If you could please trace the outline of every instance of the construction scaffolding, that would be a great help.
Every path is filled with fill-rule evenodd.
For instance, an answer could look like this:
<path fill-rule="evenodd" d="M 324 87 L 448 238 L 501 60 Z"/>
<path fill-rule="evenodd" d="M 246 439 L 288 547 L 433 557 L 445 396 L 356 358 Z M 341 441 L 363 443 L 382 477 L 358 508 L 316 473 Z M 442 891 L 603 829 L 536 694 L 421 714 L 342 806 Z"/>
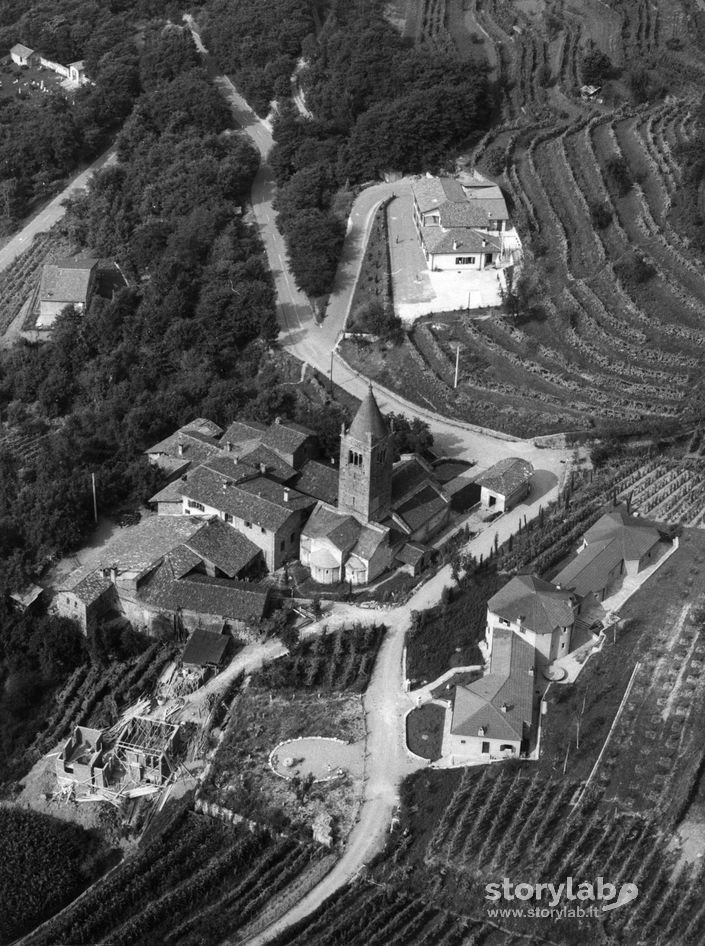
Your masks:
<path fill-rule="evenodd" d="M 134 709 L 121 719 L 121 723 L 104 732 L 77 727 L 57 759 L 58 790 L 55 794 L 57 800 L 94 801 L 109 801 L 117 805 L 122 798 L 134 798 L 159 792 L 173 779 L 174 767 L 171 761 L 171 750 L 179 725 L 154 717 L 134 713 Z"/>

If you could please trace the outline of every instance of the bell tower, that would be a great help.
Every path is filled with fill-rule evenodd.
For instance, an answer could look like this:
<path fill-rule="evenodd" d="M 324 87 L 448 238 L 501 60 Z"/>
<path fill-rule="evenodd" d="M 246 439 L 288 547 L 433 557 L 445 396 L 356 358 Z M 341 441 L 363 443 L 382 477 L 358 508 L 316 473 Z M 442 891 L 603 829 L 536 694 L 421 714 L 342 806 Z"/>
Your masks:
<path fill-rule="evenodd" d="M 392 435 L 380 411 L 370 386 L 347 432 L 342 427 L 338 492 L 338 510 L 342 513 L 351 514 L 361 522 L 380 521 L 388 514 L 391 506 L 391 492 L 393 457 Z"/>

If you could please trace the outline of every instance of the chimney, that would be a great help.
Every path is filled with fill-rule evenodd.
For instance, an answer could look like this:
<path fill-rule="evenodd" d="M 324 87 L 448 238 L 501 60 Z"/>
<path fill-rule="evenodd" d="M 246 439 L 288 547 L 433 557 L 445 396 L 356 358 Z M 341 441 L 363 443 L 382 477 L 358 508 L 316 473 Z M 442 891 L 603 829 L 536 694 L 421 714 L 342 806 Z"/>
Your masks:
<path fill-rule="evenodd" d="M 280 425 L 281 423 L 281 417 L 276 415 L 274 423 L 277 425 Z"/>
<path fill-rule="evenodd" d="M 178 456 L 182 457 L 184 448 L 183 442 L 183 438 L 181 434 L 179 434 L 178 443 Z"/>
<path fill-rule="evenodd" d="M 230 453 L 231 453 L 233 449 L 233 445 L 231 441 L 227 441 L 226 444 L 226 451 Z"/>
<path fill-rule="evenodd" d="M 501 704 L 501 712 L 506 714 L 508 711 L 510 707 L 508 706 L 510 705 L 505 702 Z"/>
<path fill-rule="evenodd" d="M 264 475 L 266 474 L 267 470 L 266 464 L 264 462 L 260 462 L 259 465 L 259 469 L 261 474 Z"/>
<path fill-rule="evenodd" d="M 482 244 L 483 248 L 487 246 L 487 242 L 484 238 L 482 241 Z"/>
<path fill-rule="evenodd" d="M 289 501 L 289 489 L 288 487 L 284 487 L 284 492 L 283 496 L 284 502 L 288 503 Z"/>
<path fill-rule="evenodd" d="M 458 244 L 457 241 L 454 241 L 453 244 L 453 249 L 455 252 L 458 248 Z"/>
<path fill-rule="evenodd" d="M 486 727 L 483 726 L 478 729 L 478 736 L 483 737 L 486 735 Z"/>
<path fill-rule="evenodd" d="M 116 584 L 118 573 L 118 568 L 116 564 L 113 564 L 110 568 L 109 573 L 111 582 Z"/>

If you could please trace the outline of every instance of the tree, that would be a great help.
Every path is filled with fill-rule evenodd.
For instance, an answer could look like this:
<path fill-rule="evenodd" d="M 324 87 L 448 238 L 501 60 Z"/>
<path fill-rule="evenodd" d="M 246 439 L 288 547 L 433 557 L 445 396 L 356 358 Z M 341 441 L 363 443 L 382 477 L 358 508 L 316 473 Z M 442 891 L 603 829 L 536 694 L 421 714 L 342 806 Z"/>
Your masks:
<path fill-rule="evenodd" d="M 403 453 L 418 453 L 423 455 L 433 446 L 433 436 L 428 423 L 417 417 L 410 419 L 405 415 L 400 413 L 388 413 L 386 418 L 390 425 L 393 433 L 394 460 L 398 460 Z"/>
<path fill-rule="evenodd" d="M 289 259 L 298 287 L 308 295 L 314 297 L 328 293 L 332 288 L 345 235 L 345 224 L 334 216 L 317 209 L 311 209 L 301 213 L 290 225 L 286 234 L 286 239 Z"/>

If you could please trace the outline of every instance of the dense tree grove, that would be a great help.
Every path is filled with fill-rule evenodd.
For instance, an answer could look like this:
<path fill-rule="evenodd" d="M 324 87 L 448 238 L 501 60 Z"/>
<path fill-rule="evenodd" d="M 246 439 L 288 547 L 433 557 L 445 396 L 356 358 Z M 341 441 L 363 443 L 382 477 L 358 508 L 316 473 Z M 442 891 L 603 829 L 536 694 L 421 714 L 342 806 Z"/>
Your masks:
<path fill-rule="evenodd" d="M 96 476 L 99 509 L 104 512 L 147 499 L 162 483 L 142 453 L 148 445 L 195 416 L 208 416 L 223 424 L 244 413 L 267 422 L 286 410 L 292 395 L 282 395 L 268 349 L 277 332 L 273 285 L 258 237 L 242 215 L 259 157 L 246 138 L 230 129 L 230 113 L 194 55 L 189 32 L 163 23 L 147 28 L 134 71 L 144 88 L 118 139 L 118 162 L 95 175 L 87 193 L 71 201 L 63 226 L 76 242 L 118 262 L 129 284 L 110 299 L 95 296 L 86 314 L 69 308 L 58 318 L 51 342 L 40 344 L 21 343 L 0 355 L 0 418 L 33 439 L 31 449 L 5 449 L 0 457 L 0 678 L 3 751 L 19 750 L 40 719 L 43 703 L 69 669 L 86 658 L 82 646 L 75 645 L 73 625 L 18 616 L 10 611 L 4 594 L 21 586 L 56 556 L 79 546 L 92 524 L 91 473 Z"/>
<path fill-rule="evenodd" d="M 106 853 L 97 836 L 76 825 L 31 811 L 2 807 L 0 811 L 0 835 L 3 839 L 3 857 L 0 863 L 0 885 L 3 891 L 3 909 L 0 915 L 0 942 L 8 943 L 19 935 L 27 932 L 73 899 L 93 880 L 96 870 L 101 868 Z"/>
<path fill-rule="evenodd" d="M 456 151 L 481 135 L 492 117 L 492 102 L 485 73 L 452 55 L 414 48 L 384 17 L 384 4 L 378 0 L 333 0 L 322 28 L 316 4 L 302 0 L 280 0 L 260 5 L 213 0 L 207 7 L 207 41 L 221 68 L 231 73 L 257 110 L 267 113 L 271 98 L 278 99 L 274 123 L 275 147 L 270 159 L 278 183 L 277 206 L 297 284 L 311 296 L 322 296 L 331 289 L 342 244 L 347 203 L 335 200 L 341 189 L 377 178 L 387 170 L 415 172 L 438 169 Z M 290 79 L 298 62 L 298 78 L 314 118 L 304 118 L 290 100 Z M 292 24 L 284 41 L 280 35 L 284 22 Z M 271 30 L 262 30 L 262 23 L 271 21 Z"/>

